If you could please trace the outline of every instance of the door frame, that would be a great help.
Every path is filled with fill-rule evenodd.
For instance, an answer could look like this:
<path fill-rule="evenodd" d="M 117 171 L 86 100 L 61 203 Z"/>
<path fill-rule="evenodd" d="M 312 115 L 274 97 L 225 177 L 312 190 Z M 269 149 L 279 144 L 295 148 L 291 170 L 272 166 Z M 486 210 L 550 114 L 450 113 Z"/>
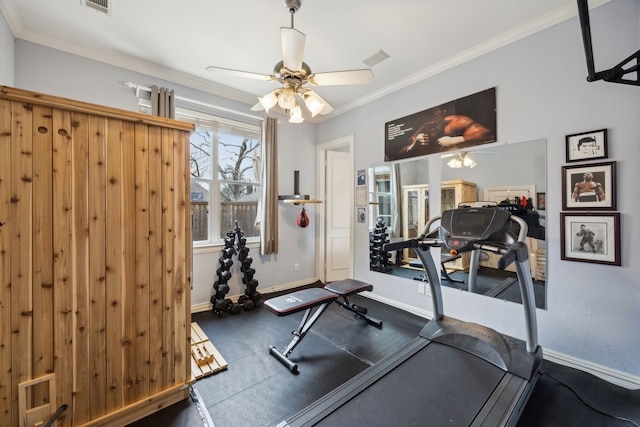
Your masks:
<path fill-rule="evenodd" d="M 326 258 L 325 254 L 326 246 L 326 221 L 327 215 L 326 172 L 326 153 L 329 151 L 341 151 L 346 152 L 350 155 L 351 175 L 354 175 L 354 135 L 349 135 L 316 146 L 316 195 L 320 196 L 325 203 L 320 204 L 316 212 L 318 216 L 316 231 L 316 275 L 321 282 L 325 282 L 326 276 Z M 355 214 L 350 217 L 349 224 L 350 233 L 349 246 L 350 259 L 349 262 L 349 277 L 353 279 L 354 265 L 354 236 Z M 355 185 L 352 181 L 345 186 L 349 193 L 350 206 L 353 206 L 354 202 Z"/>

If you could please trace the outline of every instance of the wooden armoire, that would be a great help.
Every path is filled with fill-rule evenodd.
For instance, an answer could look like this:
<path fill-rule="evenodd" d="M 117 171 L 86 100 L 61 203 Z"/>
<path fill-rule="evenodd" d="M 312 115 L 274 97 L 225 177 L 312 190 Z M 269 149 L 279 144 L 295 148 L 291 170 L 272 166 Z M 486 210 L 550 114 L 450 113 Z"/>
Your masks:
<path fill-rule="evenodd" d="M 0 323 L 0 426 L 20 426 L 43 417 L 42 412 L 67 406 L 58 419 L 57 426 L 104 425 L 124 425 L 187 397 L 190 383 L 190 276 L 191 254 L 188 159 L 191 124 L 0 86 Z"/>

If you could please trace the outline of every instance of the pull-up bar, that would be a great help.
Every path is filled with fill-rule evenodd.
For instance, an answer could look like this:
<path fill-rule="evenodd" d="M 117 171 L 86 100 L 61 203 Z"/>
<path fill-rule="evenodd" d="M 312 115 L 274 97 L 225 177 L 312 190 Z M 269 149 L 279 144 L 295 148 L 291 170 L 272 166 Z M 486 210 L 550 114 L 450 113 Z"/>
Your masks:
<path fill-rule="evenodd" d="M 591 35 L 590 21 L 589 17 L 588 0 L 577 0 L 578 9 L 586 58 L 588 74 L 587 81 L 591 82 L 601 80 L 616 83 L 630 84 L 640 86 L 640 71 L 639 67 L 640 61 L 640 49 L 617 65 L 607 70 L 596 72 L 595 68 Z M 625 78 L 628 74 L 635 73 L 636 79 Z M 635 64 L 631 63 L 635 60 Z"/>

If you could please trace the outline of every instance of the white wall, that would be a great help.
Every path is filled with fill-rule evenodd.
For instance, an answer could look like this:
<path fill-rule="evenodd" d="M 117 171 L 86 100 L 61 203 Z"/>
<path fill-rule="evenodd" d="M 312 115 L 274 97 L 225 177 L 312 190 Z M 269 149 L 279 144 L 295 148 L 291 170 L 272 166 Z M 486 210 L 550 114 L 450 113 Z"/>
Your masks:
<path fill-rule="evenodd" d="M 0 85 L 10 86 L 14 86 L 14 67 L 15 39 L 3 13 L 0 10 Z"/>
<path fill-rule="evenodd" d="M 547 138 L 547 154 L 548 310 L 538 312 L 540 342 L 543 346 L 562 353 L 636 375 L 640 375 L 637 350 L 640 346 L 640 334 L 636 331 L 640 320 L 640 264 L 636 261 L 640 255 L 638 214 L 640 202 L 633 189 L 639 178 L 636 162 L 640 157 L 640 87 L 602 82 L 587 83 L 585 79 L 587 73 L 578 17 L 572 19 L 321 124 L 318 129 L 319 144 L 344 135 L 355 135 L 356 171 L 383 163 L 384 123 L 491 87 L 497 87 L 498 139 L 502 142 L 515 142 Z M 618 209 L 622 217 L 622 267 L 606 266 L 560 260 L 561 166 L 565 164 L 565 135 L 608 127 L 610 136 L 609 159 L 618 161 Z M 600 70 L 614 65 L 638 50 L 640 3 L 635 0 L 616 0 L 590 12 L 592 28 L 605 29 L 594 33 L 596 67 Z M 490 325 L 501 331 L 518 336 L 523 336 L 522 316 L 519 305 L 445 288 L 444 293 L 445 310 L 452 316 Z M 416 283 L 368 271 L 367 225 L 356 224 L 356 278 L 372 282 L 378 295 L 396 300 L 403 304 L 431 310 L 430 298 L 417 294 Z M 439 182 L 440 160 L 430 157 L 429 169 L 431 182 Z"/>

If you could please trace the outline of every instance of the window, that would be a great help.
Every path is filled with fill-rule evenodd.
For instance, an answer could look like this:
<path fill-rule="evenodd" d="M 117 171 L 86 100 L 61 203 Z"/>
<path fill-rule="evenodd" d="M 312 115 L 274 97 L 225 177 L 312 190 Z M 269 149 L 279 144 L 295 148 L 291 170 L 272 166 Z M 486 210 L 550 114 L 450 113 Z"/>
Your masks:
<path fill-rule="evenodd" d="M 176 119 L 195 123 L 196 127 L 190 138 L 192 232 L 194 244 L 219 244 L 235 226 L 236 220 L 248 241 L 259 240 L 259 231 L 255 225 L 257 220 L 260 195 L 260 174 L 262 169 L 261 142 L 261 126 L 249 124 L 185 110 L 177 109 Z"/>
<path fill-rule="evenodd" d="M 370 205 L 370 227 L 372 230 L 380 219 L 388 227 L 392 226 L 393 221 L 392 202 L 393 204 L 391 187 L 392 183 L 391 177 L 392 173 L 390 166 L 378 166 L 369 169 L 369 199 L 372 203 Z"/>

